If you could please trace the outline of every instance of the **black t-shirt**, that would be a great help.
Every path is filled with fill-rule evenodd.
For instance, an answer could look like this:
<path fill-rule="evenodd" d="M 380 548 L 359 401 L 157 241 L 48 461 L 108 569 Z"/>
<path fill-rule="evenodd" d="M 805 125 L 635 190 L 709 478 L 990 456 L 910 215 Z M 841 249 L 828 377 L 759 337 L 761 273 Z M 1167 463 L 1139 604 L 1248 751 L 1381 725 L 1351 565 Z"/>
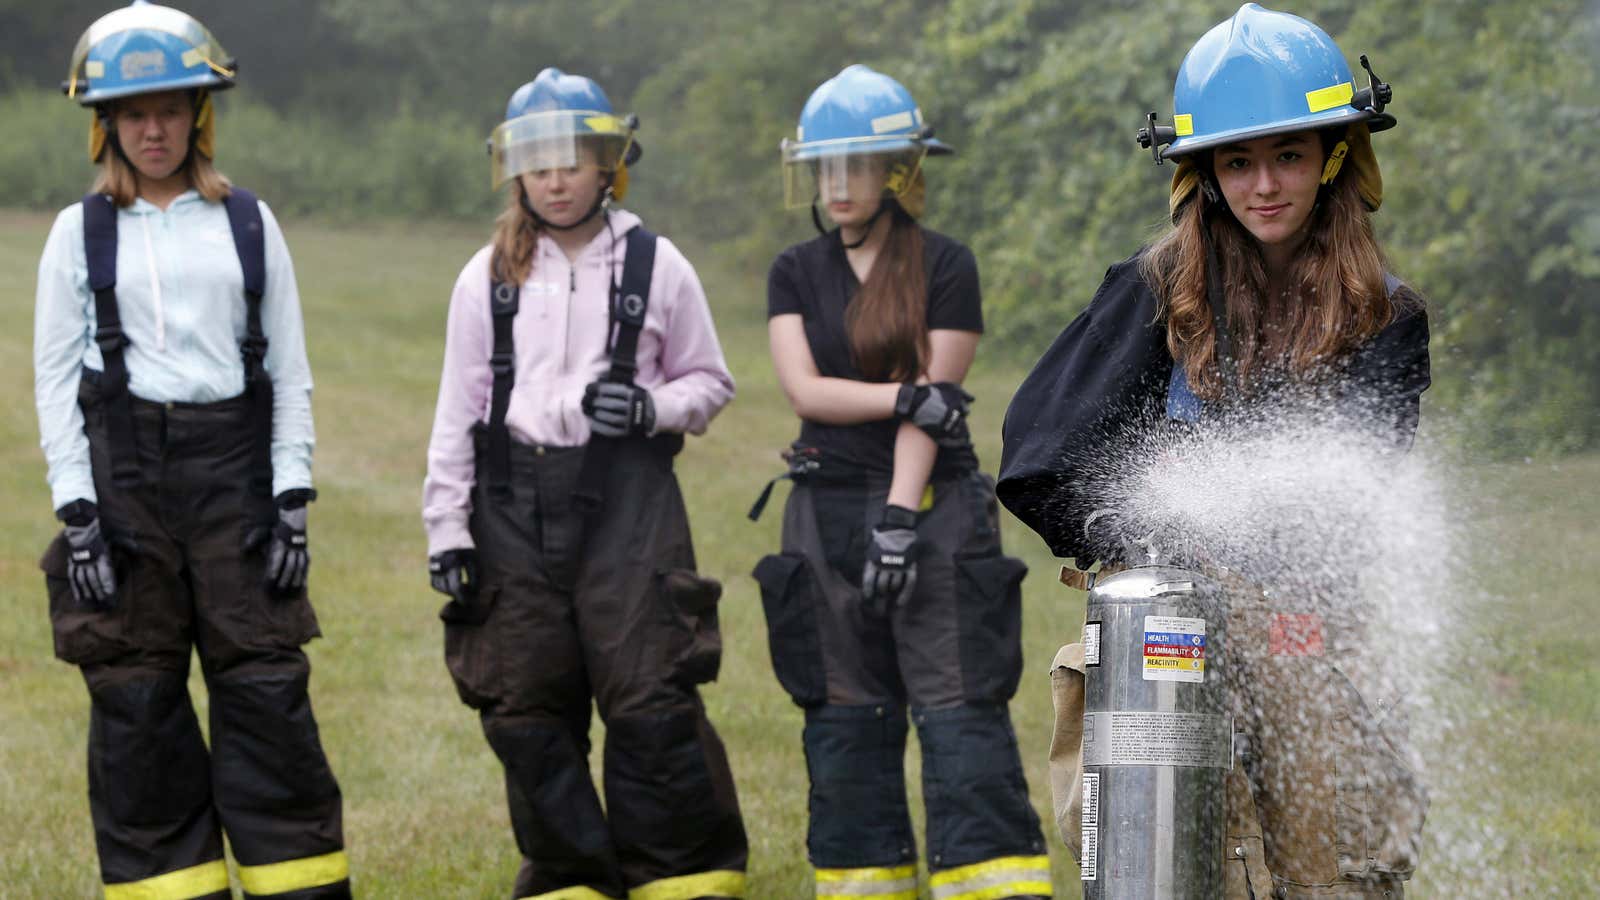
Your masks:
<path fill-rule="evenodd" d="M 845 317 L 846 306 L 861 288 L 836 230 L 785 250 L 775 260 L 768 275 L 768 315 L 801 314 L 812 356 L 821 376 L 867 381 L 853 362 Z M 925 269 L 928 287 L 927 328 L 983 332 L 978 266 L 971 251 L 956 240 L 923 228 Z M 894 444 L 898 427 L 897 419 L 890 419 L 853 425 L 831 425 L 802 420 L 798 444 L 819 448 L 826 468 L 855 468 L 874 475 L 892 475 Z M 931 477 L 937 480 L 977 468 L 977 459 L 970 445 L 959 448 L 940 448 Z"/>

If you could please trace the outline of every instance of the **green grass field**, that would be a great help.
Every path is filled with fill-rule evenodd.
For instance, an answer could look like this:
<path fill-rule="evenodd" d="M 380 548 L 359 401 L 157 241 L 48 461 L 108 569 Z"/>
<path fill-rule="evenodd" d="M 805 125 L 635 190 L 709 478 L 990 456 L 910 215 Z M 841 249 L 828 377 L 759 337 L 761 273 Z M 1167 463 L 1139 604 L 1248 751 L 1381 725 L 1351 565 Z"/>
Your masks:
<path fill-rule="evenodd" d="M 427 589 L 418 506 L 450 285 L 487 228 L 391 226 L 361 233 L 290 221 L 316 386 L 318 503 L 312 508 L 313 595 L 326 637 L 312 644 L 314 700 L 328 754 L 344 789 L 347 839 L 358 894 L 381 898 L 505 897 L 517 865 L 497 766 L 470 711 L 458 702 L 443 666 L 438 597 Z M 1600 579 L 1600 458 L 1474 469 L 1488 493 L 1475 508 L 1475 527 L 1491 537 L 1497 562 L 1475 577 L 1499 598 L 1472 627 L 1476 642 L 1448 659 L 1465 704 L 1483 713 L 1452 728 L 1436 752 L 1449 756 L 1443 769 L 1470 780 L 1435 803 L 1435 840 L 1413 894 L 1425 897 L 1588 895 L 1600 873 L 1600 655 L 1594 654 L 1593 602 Z M 31 343 L 34 274 L 50 218 L 40 214 L 0 213 L 0 351 L 7 363 L 0 428 L 0 852 L 0 897 L 98 897 L 98 880 L 85 793 L 86 695 L 74 670 L 53 659 L 38 557 L 54 528 L 31 398 Z M 679 461 L 703 572 L 722 580 L 725 657 L 720 681 L 705 690 L 712 717 L 728 746 L 750 834 L 753 898 L 808 897 L 811 881 L 804 851 L 806 779 L 799 738 L 801 717 L 772 678 L 759 599 L 748 571 L 778 543 L 776 506 L 755 526 L 743 514 L 765 480 L 781 470 L 777 453 L 796 429 L 766 361 L 762 284 L 733 276 L 690 247 L 705 280 L 740 394 L 704 438 L 692 440 Z M 1034 799 L 1055 847 L 1044 764 L 1051 724 L 1047 666 L 1057 645 L 1076 638 L 1084 597 L 1055 584 L 1056 564 L 1032 533 L 1010 520 L 1007 547 L 1033 566 L 1025 586 L 1026 675 L 1013 709 Z M 967 386 L 977 397 L 972 423 L 987 470 L 997 465 L 1000 415 L 1030 360 L 989 353 Z M 1077 867 L 1059 848 L 1051 859 L 1060 896 L 1077 896 Z M 204 719 L 204 689 L 197 675 L 191 687 Z M 908 776 L 920 783 L 914 741 Z M 1491 820 L 1494 837 L 1471 842 Z"/>

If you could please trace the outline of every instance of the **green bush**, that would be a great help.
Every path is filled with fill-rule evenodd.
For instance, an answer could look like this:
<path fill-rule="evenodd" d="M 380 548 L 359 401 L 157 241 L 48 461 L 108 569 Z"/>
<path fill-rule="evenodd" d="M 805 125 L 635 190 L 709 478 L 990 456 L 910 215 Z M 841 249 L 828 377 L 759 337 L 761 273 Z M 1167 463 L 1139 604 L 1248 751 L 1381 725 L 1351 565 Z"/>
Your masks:
<path fill-rule="evenodd" d="M 286 117 L 265 104 L 237 101 L 223 94 L 218 100 L 216 165 L 234 181 L 257 192 L 281 215 L 314 215 L 344 221 L 373 216 L 388 218 L 476 217 L 490 215 L 500 202 L 488 183 L 488 163 L 480 127 L 460 117 L 435 114 L 426 118 L 407 112 L 348 125 L 312 116 Z M 29 90 L 0 95 L 0 116 L 10 124 L 8 140 L 0 146 L 0 205 L 47 209 L 64 207 L 80 197 L 93 181 L 94 169 L 85 154 L 89 113 L 49 91 Z"/>

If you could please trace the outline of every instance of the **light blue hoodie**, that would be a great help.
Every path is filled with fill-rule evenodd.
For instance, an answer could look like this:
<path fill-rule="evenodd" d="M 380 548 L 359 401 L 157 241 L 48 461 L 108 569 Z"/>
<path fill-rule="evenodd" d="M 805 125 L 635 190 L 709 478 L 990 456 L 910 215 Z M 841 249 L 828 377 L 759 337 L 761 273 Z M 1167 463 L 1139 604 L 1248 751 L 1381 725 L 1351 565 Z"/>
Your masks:
<path fill-rule="evenodd" d="M 149 401 L 209 403 L 241 395 L 244 375 L 239 343 L 246 331 L 243 277 L 225 208 L 191 190 L 177 197 L 165 211 L 142 199 L 118 211 L 117 300 L 122 327 L 131 343 L 124 351 L 132 395 Z M 78 498 L 97 501 L 83 417 L 76 400 L 82 367 L 103 371 L 101 352 L 93 339 L 97 324 L 85 257 L 81 204 L 74 204 L 58 214 L 40 261 L 36 299 L 34 356 L 36 405 L 55 509 Z M 304 346 L 303 325 L 293 267 L 281 230 L 265 202 L 260 204 L 265 240 L 266 285 L 261 310 L 263 329 L 269 342 L 265 365 L 274 386 L 272 453 L 274 493 L 310 486 L 314 436 L 310 400 L 312 383 Z"/>

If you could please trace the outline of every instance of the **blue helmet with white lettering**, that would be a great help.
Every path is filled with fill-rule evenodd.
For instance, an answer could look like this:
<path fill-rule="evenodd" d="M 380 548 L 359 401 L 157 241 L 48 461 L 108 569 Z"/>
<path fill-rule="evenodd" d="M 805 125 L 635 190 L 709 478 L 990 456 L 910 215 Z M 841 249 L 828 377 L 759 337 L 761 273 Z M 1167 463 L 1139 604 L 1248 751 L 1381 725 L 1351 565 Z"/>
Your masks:
<path fill-rule="evenodd" d="M 173 90 L 195 89 L 220 90 L 234 86 L 236 63 L 201 23 L 179 10 L 139 0 L 129 6 L 104 15 L 83 32 L 74 50 L 67 79 L 62 83 L 63 92 L 86 107 L 122 97 Z"/>

